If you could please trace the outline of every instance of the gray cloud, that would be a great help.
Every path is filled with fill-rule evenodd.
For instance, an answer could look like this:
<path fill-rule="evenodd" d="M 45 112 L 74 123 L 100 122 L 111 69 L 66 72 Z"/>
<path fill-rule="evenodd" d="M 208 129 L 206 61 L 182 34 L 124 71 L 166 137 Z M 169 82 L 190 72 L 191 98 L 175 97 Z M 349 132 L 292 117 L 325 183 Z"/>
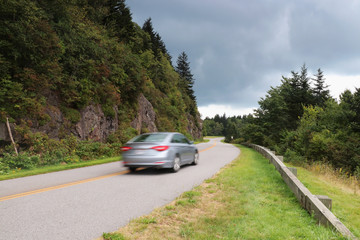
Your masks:
<path fill-rule="evenodd" d="M 360 30 L 360 1 L 314 0 L 260 0 L 256 1 L 236 0 L 183 0 L 179 1 L 171 0 L 128 0 L 127 3 L 131 9 L 134 21 L 141 26 L 148 17 L 152 18 L 154 28 L 161 36 L 175 62 L 180 52 L 184 51 L 188 54 L 192 70 L 196 81 L 194 87 L 199 107 L 211 104 L 221 104 L 245 108 L 257 106 L 257 101 L 273 86 L 280 85 L 281 75 L 288 75 L 291 70 L 299 70 L 302 64 L 306 63 L 310 71 L 315 72 L 317 68 L 323 68 L 325 75 L 329 72 L 341 75 L 360 75 Z"/>

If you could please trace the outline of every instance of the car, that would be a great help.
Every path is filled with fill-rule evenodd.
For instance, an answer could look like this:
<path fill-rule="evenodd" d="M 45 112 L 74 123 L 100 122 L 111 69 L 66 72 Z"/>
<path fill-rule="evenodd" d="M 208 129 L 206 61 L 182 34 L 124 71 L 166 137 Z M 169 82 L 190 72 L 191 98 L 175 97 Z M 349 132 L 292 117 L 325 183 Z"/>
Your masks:
<path fill-rule="evenodd" d="M 199 161 L 199 151 L 192 141 L 189 141 L 183 134 L 175 132 L 155 132 L 151 133 L 145 133 L 137 136 L 126 143 L 122 148 L 123 166 L 128 167 L 131 172 L 135 172 L 137 168 L 144 167 L 164 168 L 168 168 L 175 172 L 179 171 L 182 165 L 189 164 L 197 165 Z"/>

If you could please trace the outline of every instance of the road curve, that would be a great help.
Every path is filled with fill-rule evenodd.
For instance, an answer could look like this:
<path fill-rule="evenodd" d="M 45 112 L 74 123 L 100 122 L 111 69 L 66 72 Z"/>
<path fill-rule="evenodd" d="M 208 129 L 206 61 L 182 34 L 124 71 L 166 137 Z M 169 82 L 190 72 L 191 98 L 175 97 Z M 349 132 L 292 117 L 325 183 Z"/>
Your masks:
<path fill-rule="evenodd" d="M 183 192 L 190 190 L 215 174 L 219 169 L 233 160 L 240 154 L 239 149 L 229 144 L 220 143 L 221 138 L 216 138 L 207 143 L 202 143 L 197 145 L 200 152 L 200 165 L 182 167 L 179 172 L 174 173 L 164 170 L 145 169 L 131 174 L 118 162 L 89 167 L 10 180 L 0 181 L 0 240 L 17 239 L 49 239 L 56 240 L 73 239 L 93 239 L 101 236 L 103 232 L 111 232 L 122 226 L 126 225 L 131 219 L 150 213 L 153 209 L 164 205 L 172 201 Z"/>

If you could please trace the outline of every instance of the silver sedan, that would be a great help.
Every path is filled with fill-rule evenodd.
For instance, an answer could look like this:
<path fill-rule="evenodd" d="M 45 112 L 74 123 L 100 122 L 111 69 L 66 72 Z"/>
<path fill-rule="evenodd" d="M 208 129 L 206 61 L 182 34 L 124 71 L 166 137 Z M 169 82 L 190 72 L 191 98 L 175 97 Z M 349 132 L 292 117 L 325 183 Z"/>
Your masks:
<path fill-rule="evenodd" d="M 192 141 L 190 141 L 182 134 L 174 132 L 157 132 L 155 133 L 148 133 L 139 135 L 128 142 L 121 148 L 122 152 L 124 166 L 129 168 L 131 171 L 135 171 L 137 168 L 142 167 L 170 168 L 173 172 L 177 172 L 182 165 L 189 164 L 197 165 L 199 160 L 199 153 L 197 148 Z"/>

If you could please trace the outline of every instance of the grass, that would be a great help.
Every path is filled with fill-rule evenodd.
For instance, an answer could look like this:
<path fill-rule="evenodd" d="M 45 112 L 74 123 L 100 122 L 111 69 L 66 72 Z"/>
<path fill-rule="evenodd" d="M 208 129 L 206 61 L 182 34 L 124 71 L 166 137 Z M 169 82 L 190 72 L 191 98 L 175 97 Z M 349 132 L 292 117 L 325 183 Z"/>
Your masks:
<path fill-rule="evenodd" d="M 208 139 L 203 138 L 202 140 L 198 140 L 194 142 L 194 144 L 205 143 L 211 141 Z"/>
<path fill-rule="evenodd" d="M 319 226 L 316 222 L 306 211 L 301 208 L 296 199 L 283 181 L 280 175 L 266 159 L 253 150 L 239 145 L 241 149 L 241 154 L 235 161 L 224 168 L 216 175 L 191 191 L 183 193 L 180 197 L 168 205 L 155 210 L 142 218 L 155 220 L 150 224 L 137 219 L 133 220 L 126 226 L 113 233 L 106 233 L 102 239 L 111 239 L 112 234 L 123 239 L 345 239 L 328 227 Z"/>
<path fill-rule="evenodd" d="M 326 195 L 332 199 L 333 206 L 332 207 L 332 211 L 335 215 L 356 237 L 360 238 L 360 194 L 357 186 L 358 182 L 355 185 L 349 178 L 345 178 L 332 170 L 332 169 L 329 170 L 327 166 L 317 164 L 305 168 L 297 166 L 298 178 L 314 195 Z"/>
<path fill-rule="evenodd" d="M 102 164 L 112 162 L 119 161 L 121 160 L 121 156 L 116 157 L 106 158 L 105 158 L 74 163 L 70 164 L 62 164 L 50 166 L 45 166 L 43 167 L 26 170 L 24 169 L 13 171 L 7 174 L 1 175 L 0 176 L 0 181 L 4 180 L 17 178 L 35 175 L 53 172 L 61 171 L 71 169 L 84 167 Z"/>

